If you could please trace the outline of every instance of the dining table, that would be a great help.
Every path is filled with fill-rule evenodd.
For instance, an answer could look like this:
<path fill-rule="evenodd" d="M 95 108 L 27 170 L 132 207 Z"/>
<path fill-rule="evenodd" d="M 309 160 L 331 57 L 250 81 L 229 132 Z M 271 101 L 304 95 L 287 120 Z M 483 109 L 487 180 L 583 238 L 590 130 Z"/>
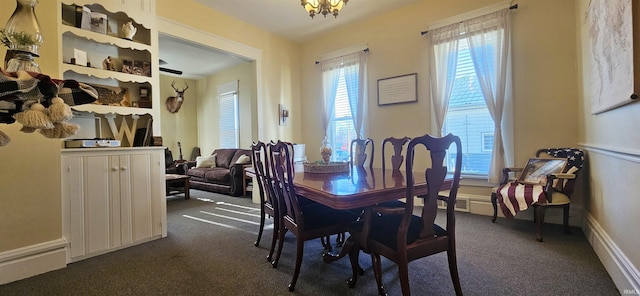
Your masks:
<path fill-rule="evenodd" d="M 389 169 L 373 168 L 351 166 L 349 172 L 337 173 L 308 173 L 301 169 L 296 169 L 293 183 L 296 189 L 296 194 L 303 197 L 335 209 L 345 210 L 362 208 L 389 201 L 401 199 L 406 197 L 406 179 L 403 171 Z M 412 173 L 415 181 L 414 188 L 415 196 L 422 196 L 427 194 L 427 187 L 424 171 L 417 171 Z M 440 190 L 448 190 L 451 186 L 451 181 L 446 181 Z"/>
<path fill-rule="evenodd" d="M 406 198 L 406 183 L 405 172 L 398 170 L 352 166 L 348 172 L 338 173 L 307 173 L 300 167 L 295 169 L 295 174 L 293 182 L 297 195 L 335 209 L 343 210 L 364 209 L 385 202 Z M 419 197 L 427 195 L 427 187 L 425 175 L 425 171 L 413 171 L 414 181 L 414 194 Z M 349 247 L 355 245 L 348 239 L 339 255 L 327 254 L 323 257 L 325 262 L 329 263 L 344 257 L 348 252 Z M 440 190 L 450 190 L 452 184 L 451 180 L 446 180 Z"/>

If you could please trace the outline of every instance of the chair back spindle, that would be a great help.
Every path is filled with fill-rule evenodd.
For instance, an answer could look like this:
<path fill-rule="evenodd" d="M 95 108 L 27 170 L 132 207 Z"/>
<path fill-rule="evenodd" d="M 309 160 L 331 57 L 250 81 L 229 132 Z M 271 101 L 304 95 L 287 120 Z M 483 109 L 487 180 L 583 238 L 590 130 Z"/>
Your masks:
<path fill-rule="evenodd" d="M 365 139 L 355 139 L 351 141 L 350 148 L 350 158 L 354 166 L 360 167 L 364 167 L 366 162 L 368 162 L 369 169 L 373 167 L 374 155 L 375 149 L 373 140 L 369 138 Z M 368 157 L 367 150 L 369 150 L 370 157 Z"/>
<path fill-rule="evenodd" d="M 388 137 L 383 140 L 382 145 L 382 166 L 383 172 L 386 168 L 386 164 L 388 157 L 386 153 L 386 149 L 387 143 L 391 143 L 393 149 L 393 153 L 390 158 L 392 171 L 399 171 L 404 160 L 404 155 L 403 157 L 402 152 L 404 145 L 410 141 L 409 137 L 398 138 L 392 137 Z"/>
<path fill-rule="evenodd" d="M 461 143 L 459 137 L 450 134 L 441 138 L 435 138 L 429 135 L 422 136 L 411 140 L 407 148 L 406 177 L 407 175 L 407 205 L 405 208 L 405 219 L 408 223 L 413 211 L 414 202 L 412 197 L 416 195 L 414 186 L 415 182 L 413 173 L 415 162 L 415 152 L 417 146 L 423 146 L 429 151 L 431 162 L 430 166 L 425 171 L 425 177 L 427 185 L 427 195 L 419 196 L 424 199 L 424 205 L 422 211 L 423 229 L 420 235 L 422 239 L 429 238 L 433 238 L 435 235 L 434 225 L 437 214 L 437 200 L 441 199 L 447 202 L 447 208 L 446 213 L 447 219 L 446 230 L 450 241 L 454 241 L 455 227 L 455 206 L 461 171 L 462 160 Z M 451 154 L 453 151 L 449 150 L 452 145 L 455 145 L 455 164 L 451 187 L 447 196 L 438 195 L 447 178 L 448 172 L 448 168 L 445 164 L 445 157 L 448 150 Z M 400 245 L 403 241 L 406 245 L 406 239 L 397 241 Z"/>

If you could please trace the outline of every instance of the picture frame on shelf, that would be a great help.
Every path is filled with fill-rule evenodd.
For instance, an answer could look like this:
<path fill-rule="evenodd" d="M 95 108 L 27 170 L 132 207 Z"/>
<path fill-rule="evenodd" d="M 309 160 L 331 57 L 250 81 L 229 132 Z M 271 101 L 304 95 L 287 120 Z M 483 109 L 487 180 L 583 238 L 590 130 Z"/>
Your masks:
<path fill-rule="evenodd" d="M 85 66 L 87 66 L 88 59 L 87 58 L 87 52 L 74 48 L 74 58 L 72 59 L 72 63 L 76 65 Z"/>
<path fill-rule="evenodd" d="M 139 90 L 139 99 L 137 103 L 138 107 L 141 108 L 151 108 L 152 104 L 150 96 L 150 91 L 152 90 L 148 87 L 140 87 Z"/>
<path fill-rule="evenodd" d="M 148 98 L 149 94 L 149 88 L 145 87 L 140 87 L 139 90 L 139 96 L 141 99 L 146 98 Z"/>

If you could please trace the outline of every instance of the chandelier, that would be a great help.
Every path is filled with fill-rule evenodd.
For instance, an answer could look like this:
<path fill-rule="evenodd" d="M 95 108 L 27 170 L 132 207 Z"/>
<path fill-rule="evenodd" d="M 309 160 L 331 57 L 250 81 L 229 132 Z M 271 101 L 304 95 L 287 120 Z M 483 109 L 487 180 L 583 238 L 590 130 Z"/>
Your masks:
<path fill-rule="evenodd" d="M 349 0 L 301 0 L 301 4 L 309 13 L 312 19 L 317 14 L 321 14 L 326 17 L 326 15 L 330 13 L 337 17 L 338 13 Z"/>

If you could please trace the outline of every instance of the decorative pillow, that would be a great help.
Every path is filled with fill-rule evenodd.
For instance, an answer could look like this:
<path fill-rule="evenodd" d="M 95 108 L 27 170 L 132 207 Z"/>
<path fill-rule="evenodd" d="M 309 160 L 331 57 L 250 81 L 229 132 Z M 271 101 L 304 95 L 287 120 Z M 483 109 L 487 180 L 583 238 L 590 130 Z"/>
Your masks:
<path fill-rule="evenodd" d="M 196 159 L 196 168 L 212 168 L 216 166 L 216 154 L 212 154 L 214 155 L 204 156 L 198 156 Z"/>
<path fill-rule="evenodd" d="M 251 162 L 251 158 L 249 156 L 245 155 L 242 155 L 237 159 L 236 164 L 246 164 Z"/>

